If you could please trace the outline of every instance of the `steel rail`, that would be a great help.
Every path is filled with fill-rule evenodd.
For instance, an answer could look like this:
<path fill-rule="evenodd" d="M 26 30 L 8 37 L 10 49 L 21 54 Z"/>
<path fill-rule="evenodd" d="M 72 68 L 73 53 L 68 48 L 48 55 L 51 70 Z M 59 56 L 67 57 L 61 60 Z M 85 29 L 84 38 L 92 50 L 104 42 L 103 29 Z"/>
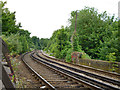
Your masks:
<path fill-rule="evenodd" d="M 36 60 L 40 60 L 39 61 L 44 63 L 54 68 L 56 68 L 61 71 L 68 74 L 73 76 L 79 79 L 83 79 L 81 80 L 88 82 L 89 84 L 93 84 L 95 87 L 95 84 L 97 88 L 98 87 L 102 89 L 107 89 L 120 90 L 117 88 L 112 86 L 105 83 L 100 82 L 96 80 L 94 80 L 85 76 L 80 75 L 75 73 L 71 71 L 66 70 L 57 66 L 50 64 L 47 62 L 35 57 L 32 55 L 32 58 L 33 56 Z"/>
<path fill-rule="evenodd" d="M 120 86 L 120 81 L 112 79 L 102 76 L 90 73 L 82 70 L 78 69 L 65 65 L 61 64 L 51 60 L 44 58 L 39 55 L 38 56 L 38 52 L 36 55 L 41 58 L 49 62 L 54 63 L 63 67 L 65 67 L 76 72 L 82 73 L 88 76 L 96 78 L 106 82 L 112 83 L 112 84 Z"/>
<path fill-rule="evenodd" d="M 31 55 L 31 59 L 32 58 L 37 61 L 43 65 L 47 67 L 55 72 L 56 72 L 63 75 L 71 80 L 76 81 L 83 84 L 84 85 L 93 89 L 93 90 L 97 90 L 95 89 L 100 90 L 102 89 L 102 88 L 92 84 L 83 80 L 82 80 L 70 75 L 70 74 L 62 71 L 62 69 L 53 65 L 43 61 L 38 58 L 36 58 L 33 54 L 35 53 L 32 53 Z"/>
<path fill-rule="evenodd" d="M 21 58 L 25 65 L 38 77 L 48 88 L 52 90 L 56 90 L 54 86 L 53 86 L 48 82 L 41 76 L 33 69 L 32 70 L 32 66 L 31 68 L 27 63 L 26 61 L 25 63 L 24 56 L 29 53 L 31 52 L 26 52 L 28 53 L 23 54 Z"/>
<path fill-rule="evenodd" d="M 62 62 L 75 66 L 77 66 L 84 69 L 88 69 L 95 72 L 103 73 L 110 76 L 111 75 L 115 77 L 116 77 L 120 78 L 120 74 L 106 71 L 99 69 L 98 69 L 91 67 L 83 65 L 74 64 L 72 63 L 66 62 L 63 60 L 57 59 L 53 57 L 47 55 L 43 53 L 42 49 L 41 51 L 42 55 L 53 60 L 58 60 L 56 61 Z"/>

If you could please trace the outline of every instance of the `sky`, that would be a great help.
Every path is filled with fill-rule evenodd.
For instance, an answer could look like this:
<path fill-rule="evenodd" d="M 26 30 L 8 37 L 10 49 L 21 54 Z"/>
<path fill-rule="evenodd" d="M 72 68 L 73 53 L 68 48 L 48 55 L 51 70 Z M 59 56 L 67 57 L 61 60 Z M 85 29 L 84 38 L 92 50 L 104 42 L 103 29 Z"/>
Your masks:
<path fill-rule="evenodd" d="M 118 3 L 120 0 L 1 0 L 3 1 L 7 1 L 6 7 L 12 12 L 16 11 L 16 17 L 17 23 L 21 22 L 22 28 L 31 32 L 31 36 L 36 36 L 40 38 L 49 38 L 51 37 L 53 32 L 56 30 L 60 29 L 62 25 L 64 26 L 68 26 L 68 20 L 70 17 L 70 15 L 71 11 L 84 9 L 85 6 L 92 7 L 93 7 L 99 10 L 97 11 L 101 13 L 107 10 L 108 15 L 112 16 L 114 13 L 117 18 L 118 16 Z"/>

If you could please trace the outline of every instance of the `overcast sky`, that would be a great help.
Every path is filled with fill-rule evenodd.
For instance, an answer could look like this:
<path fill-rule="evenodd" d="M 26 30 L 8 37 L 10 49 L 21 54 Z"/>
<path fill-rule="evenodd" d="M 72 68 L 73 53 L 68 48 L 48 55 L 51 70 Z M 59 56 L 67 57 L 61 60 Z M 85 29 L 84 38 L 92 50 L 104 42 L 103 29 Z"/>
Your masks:
<path fill-rule="evenodd" d="M 105 11 L 107 11 L 108 14 L 112 16 L 114 13 L 117 18 L 118 16 L 118 3 L 120 0 L 7 0 L 7 5 L 5 6 L 8 7 L 11 12 L 16 11 L 16 15 L 17 23 L 20 22 L 21 22 L 22 26 L 22 28 L 28 30 L 30 33 L 31 31 L 31 36 L 36 36 L 40 38 L 50 38 L 52 35 L 53 31 L 54 31 L 61 28 L 62 25 L 65 26 L 69 25 L 68 24 L 68 20 L 70 17 L 70 15 L 71 11 L 76 10 L 80 10 L 84 8 L 86 6 L 91 7 L 95 7 L 101 13 Z M 6 1 L 6 0 L 2 0 L 2 1 Z"/>

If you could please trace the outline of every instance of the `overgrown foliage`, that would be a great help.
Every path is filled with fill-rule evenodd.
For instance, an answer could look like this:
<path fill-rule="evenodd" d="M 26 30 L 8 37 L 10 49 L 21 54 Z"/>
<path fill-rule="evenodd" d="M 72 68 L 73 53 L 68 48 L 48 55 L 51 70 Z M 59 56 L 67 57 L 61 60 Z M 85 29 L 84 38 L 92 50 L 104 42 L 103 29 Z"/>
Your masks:
<path fill-rule="evenodd" d="M 54 31 L 52 37 L 49 39 L 45 38 L 47 39 L 41 38 L 40 40 L 38 37 L 34 36 L 31 38 L 30 36 L 30 32 L 27 30 L 21 29 L 21 23 L 16 24 L 15 12 L 11 12 L 7 9 L 9 8 L 4 8 L 4 7 L 6 3 L 1 1 L 0 4 L 2 7 L 2 22 L 0 18 L 0 24 L 2 24 L 2 37 L 7 43 L 9 47 L 11 53 L 16 54 L 25 53 L 23 52 L 29 51 L 35 49 L 43 49 L 52 55 L 58 58 L 62 59 L 66 59 L 68 62 L 71 61 L 71 52 L 75 51 L 82 52 L 86 53 L 84 57 L 85 58 L 99 59 L 103 60 L 114 61 L 120 61 L 120 46 L 119 48 L 120 42 L 120 35 L 118 31 L 118 29 L 120 26 L 120 21 L 116 19 L 114 15 L 112 16 L 108 16 L 106 11 L 102 13 L 98 13 L 98 11 L 94 8 L 85 7 L 84 9 L 77 11 L 77 22 L 76 33 L 73 34 L 74 31 L 75 27 L 76 11 L 72 11 L 69 20 L 70 25 L 65 27 L 62 26 L 61 29 Z M 73 42 L 71 42 L 71 40 L 72 34 L 73 36 Z"/>
<path fill-rule="evenodd" d="M 71 46 L 71 42 L 70 44 L 67 33 L 65 29 L 64 28 L 63 26 L 62 28 L 54 32 L 48 43 L 47 47 L 44 49 L 47 50 L 49 52 L 51 52 L 55 57 L 63 59 L 61 58 L 65 58 L 65 57 L 67 53 L 66 53 Z"/>
<path fill-rule="evenodd" d="M 75 22 L 76 16 L 75 12 L 77 11 L 72 11 L 71 14 L 71 16 L 69 20 L 70 26 L 68 26 L 64 28 L 63 27 L 60 29 L 54 32 L 51 38 L 50 39 L 46 49 L 44 50 L 49 50 L 55 57 L 60 58 L 71 58 L 71 55 L 70 55 L 72 51 L 85 52 L 88 58 L 89 56 L 93 59 L 109 60 L 120 61 L 120 51 L 118 39 L 119 39 L 118 30 L 118 21 L 113 14 L 113 16 L 108 16 L 106 11 L 102 13 L 98 13 L 98 11 L 94 8 L 85 7 L 84 9 L 78 11 L 77 15 L 77 22 L 76 33 L 74 33 L 74 38 L 73 43 L 71 46 L 71 37 L 73 34 L 75 27 Z M 72 46 L 73 45 L 73 48 Z"/>
<path fill-rule="evenodd" d="M 0 16 L 0 25 L 0 27 L 2 23 L 2 36 L 1 36 L 5 41 L 8 45 L 8 47 L 10 51 L 11 54 L 13 55 L 20 54 L 25 52 L 30 51 L 34 49 L 42 49 L 40 48 L 44 49 L 43 48 L 44 43 L 42 38 L 40 41 L 40 39 L 35 36 L 34 35 L 31 39 L 30 35 L 31 33 L 27 30 L 21 29 L 22 25 L 21 27 L 21 23 L 16 24 L 16 21 L 15 12 L 10 12 L 8 8 L 5 8 L 5 4 L 8 2 L 4 2 L 0 1 L 0 5 L 2 10 L 2 14 L 1 12 L 0 15 L 1 17 L 2 15 L 2 19 Z M 46 40 L 48 39 L 44 39 L 44 41 Z M 46 41 L 45 44 L 47 44 Z"/>

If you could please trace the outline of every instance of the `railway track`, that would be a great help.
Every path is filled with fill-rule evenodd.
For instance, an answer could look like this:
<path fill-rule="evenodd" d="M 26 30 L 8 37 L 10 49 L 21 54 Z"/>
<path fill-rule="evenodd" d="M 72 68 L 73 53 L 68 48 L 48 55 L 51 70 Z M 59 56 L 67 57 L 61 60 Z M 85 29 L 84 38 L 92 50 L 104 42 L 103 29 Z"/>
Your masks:
<path fill-rule="evenodd" d="M 120 88 L 120 81 L 118 80 L 116 80 L 102 76 L 98 75 L 83 71 L 79 69 L 73 68 L 64 64 L 61 64 L 52 60 L 47 59 L 49 58 L 41 57 L 37 52 L 37 56 L 40 58 L 36 58 L 36 56 L 34 57 L 38 60 L 42 60 L 40 61 L 43 62 L 51 66 L 51 67 L 59 69 L 60 71 L 64 71 L 63 72 L 73 76 L 79 79 L 81 79 L 94 85 L 96 85 L 96 87 L 99 87 L 101 89 L 110 89 L 111 90 L 111 89 L 115 90 L 119 90 Z M 118 78 L 118 73 L 117 76 Z"/>
<path fill-rule="evenodd" d="M 51 89 L 55 90 L 53 86 L 50 84 L 39 74 L 26 62 L 26 60 L 25 56 L 29 56 L 27 55 L 32 52 L 26 52 L 28 53 L 23 54 L 21 58 L 24 63 L 26 66 L 30 71 L 33 76 L 39 81 L 41 81 L 39 83 L 39 87 L 37 88 L 40 88 L 46 86 Z M 27 58 L 27 60 L 30 60 L 32 58 Z"/>
<path fill-rule="evenodd" d="M 25 64 L 30 70 L 32 73 L 36 78 L 36 79 L 40 81 L 40 88 L 50 89 L 50 90 L 53 89 L 51 90 L 62 89 L 60 88 L 65 89 L 67 88 L 72 89 L 70 88 L 75 89 L 82 89 L 86 90 L 95 89 L 100 89 L 100 88 L 86 82 L 78 79 L 57 69 L 52 67 L 48 64 L 47 64 L 44 62 L 39 60 L 35 54 L 31 52 L 27 53 L 25 53 L 22 57 L 22 59 Z"/>
<path fill-rule="evenodd" d="M 104 76 L 115 79 L 116 80 L 120 81 L 120 74 L 106 71 L 94 68 L 88 66 L 77 64 L 70 63 L 63 61 L 65 60 L 60 60 L 53 57 L 49 56 L 45 54 L 41 51 L 39 53 L 37 52 L 38 57 L 39 56 L 43 56 L 42 57 L 50 60 L 55 61 L 59 63 L 64 65 L 65 63 L 65 65 L 73 67 L 79 69 L 89 72 L 99 75 Z M 40 54 L 42 55 L 39 55 Z"/>

